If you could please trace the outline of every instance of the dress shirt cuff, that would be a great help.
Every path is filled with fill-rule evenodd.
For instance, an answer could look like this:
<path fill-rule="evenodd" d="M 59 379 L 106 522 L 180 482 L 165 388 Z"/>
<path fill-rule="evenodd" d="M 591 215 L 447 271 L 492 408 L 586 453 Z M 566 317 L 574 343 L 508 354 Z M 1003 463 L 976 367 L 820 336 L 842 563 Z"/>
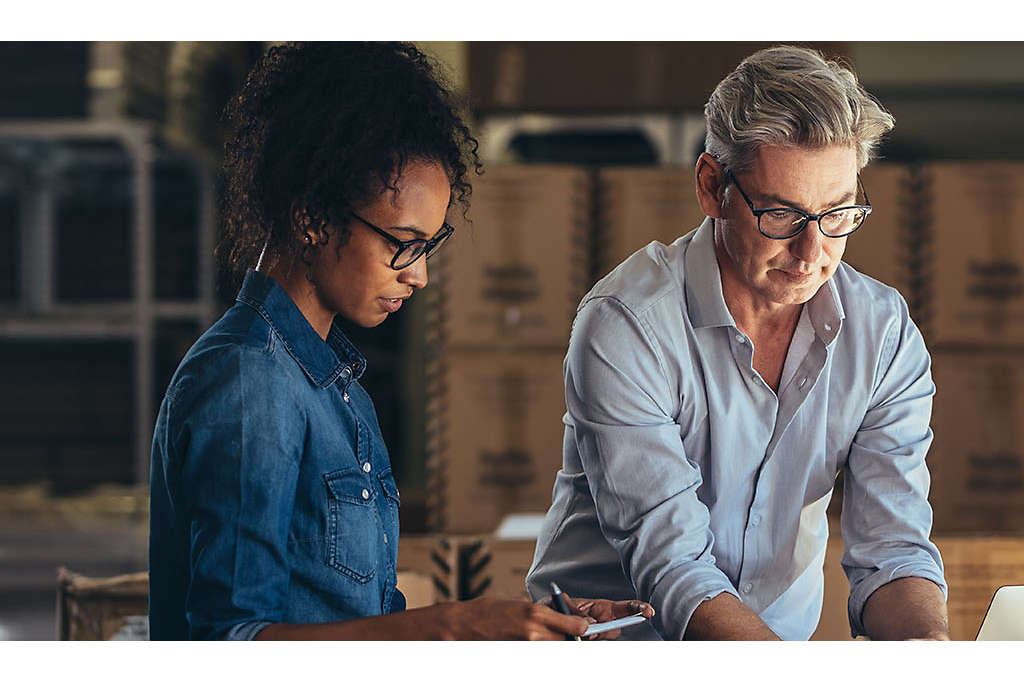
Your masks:
<path fill-rule="evenodd" d="M 225 636 L 225 640 L 235 640 L 246 641 L 254 639 L 259 632 L 272 623 L 273 621 L 259 620 L 249 621 L 236 624 L 229 629 Z"/>
<path fill-rule="evenodd" d="M 926 562 L 917 562 L 913 563 L 902 564 L 891 569 L 882 568 L 875 571 L 852 588 L 848 604 L 848 614 L 851 627 L 851 633 L 853 637 L 868 636 L 862 620 L 864 606 L 871 595 L 879 588 L 897 579 L 909 577 L 920 577 L 936 583 L 942 591 L 944 598 L 948 597 L 947 585 L 941 571 L 937 569 L 934 563 Z"/>
<path fill-rule="evenodd" d="M 655 624 L 664 639 L 682 640 L 694 612 L 701 603 L 724 593 L 729 593 L 740 599 L 738 592 L 720 570 L 709 566 L 699 571 L 698 575 L 690 574 L 684 583 L 678 581 L 666 590 L 661 590 L 656 588 L 651 600 L 656 609 Z"/>

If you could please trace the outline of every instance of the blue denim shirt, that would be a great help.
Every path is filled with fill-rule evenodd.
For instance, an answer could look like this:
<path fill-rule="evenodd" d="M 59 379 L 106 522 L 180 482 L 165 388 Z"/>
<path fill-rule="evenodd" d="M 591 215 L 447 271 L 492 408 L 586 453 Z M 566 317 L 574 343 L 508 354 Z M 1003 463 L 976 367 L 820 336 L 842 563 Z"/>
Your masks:
<path fill-rule="evenodd" d="M 681 638 L 699 603 L 727 591 L 740 599 L 784 639 L 806 639 L 815 631 L 823 601 L 823 563 L 829 529 L 825 514 L 839 470 L 845 472 L 841 529 L 846 548 L 841 561 L 850 582 L 849 617 L 853 634 L 863 634 L 863 604 L 877 588 L 900 577 L 923 577 L 946 589 L 940 555 L 929 538 L 932 519 L 925 456 L 933 435 L 929 425 L 934 388 L 927 349 L 899 293 L 843 264 L 806 304 L 790 349 L 778 394 L 754 371 L 752 342 L 736 325 L 724 301 L 711 220 L 669 245 L 653 243 L 630 257 L 595 286 L 579 306 L 565 362 L 566 402 L 563 460 L 527 583 L 533 597 L 541 596 L 552 579 L 571 594 L 647 600 L 655 607 L 654 632 L 637 627 L 623 631 L 623 637 Z"/>
<path fill-rule="evenodd" d="M 405 598 L 396 588 L 399 497 L 371 399 L 358 382 L 367 361 L 334 325 L 325 343 L 313 329 L 285 291 L 272 279 L 250 270 L 233 307 L 203 335 L 187 353 L 167 389 L 156 423 L 151 458 L 150 625 L 152 639 L 250 639 L 271 622 L 317 623 L 384 614 L 405 608 Z"/>

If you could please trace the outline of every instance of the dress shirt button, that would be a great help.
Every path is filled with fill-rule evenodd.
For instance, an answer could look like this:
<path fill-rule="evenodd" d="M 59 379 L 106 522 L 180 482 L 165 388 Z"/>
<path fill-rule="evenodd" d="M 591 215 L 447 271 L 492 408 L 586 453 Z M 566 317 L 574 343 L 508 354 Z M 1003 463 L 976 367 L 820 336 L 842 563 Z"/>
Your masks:
<path fill-rule="evenodd" d="M 750 526 L 754 527 L 758 526 L 761 520 L 761 515 L 756 513 L 751 516 L 750 521 Z"/>
<path fill-rule="evenodd" d="M 365 462 L 362 467 L 362 470 L 367 473 L 369 473 L 370 472 L 372 467 L 370 462 Z"/>
<path fill-rule="evenodd" d="M 745 342 L 745 337 L 741 334 L 737 334 L 735 337 L 736 342 L 740 344 L 744 344 Z"/>
<path fill-rule="evenodd" d="M 744 586 L 743 584 L 742 591 L 746 594 L 750 594 L 753 589 L 753 587 L 752 583 L 747 582 Z"/>
<path fill-rule="evenodd" d="M 367 489 L 363 489 L 361 495 L 364 500 L 369 499 L 370 494 L 368 490 Z"/>
<path fill-rule="evenodd" d="M 824 323 L 824 329 L 827 331 L 831 331 L 832 327 L 830 324 L 826 323 L 825 325 Z"/>
<path fill-rule="evenodd" d="M 803 388 L 807 381 L 807 377 L 805 376 L 801 378 L 801 379 L 798 386 L 799 388 Z"/>
<path fill-rule="evenodd" d="M 344 392 L 343 395 L 343 400 L 347 403 L 351 401 L 347 392 Z"/>

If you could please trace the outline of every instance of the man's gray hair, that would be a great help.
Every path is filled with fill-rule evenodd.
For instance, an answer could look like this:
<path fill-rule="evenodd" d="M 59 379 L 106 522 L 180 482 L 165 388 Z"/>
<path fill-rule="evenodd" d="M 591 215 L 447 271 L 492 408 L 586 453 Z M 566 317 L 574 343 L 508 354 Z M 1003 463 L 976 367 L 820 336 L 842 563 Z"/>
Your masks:
<path fill-rule="evenodd" d="M 705 150 L 736 173 L 749 169 L 760 146 L 823 148 L 836 145 L 855 147 L 859 170 L 871 159 L 882 136 L 893 129 L 894 119 L 860 84 L 852 71 L 835 61 L 827 60 L 817 51 L 793 46 L 778 46 L 759 51 L 743 60 L 737 68 L 717 85 L 704 108 L 707 127 Z"/>

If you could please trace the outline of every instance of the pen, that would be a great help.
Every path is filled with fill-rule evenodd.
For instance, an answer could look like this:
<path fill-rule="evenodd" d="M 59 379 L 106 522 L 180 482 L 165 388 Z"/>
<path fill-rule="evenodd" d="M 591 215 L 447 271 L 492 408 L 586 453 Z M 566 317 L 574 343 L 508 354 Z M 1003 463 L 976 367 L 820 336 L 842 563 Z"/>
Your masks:
<path fill-rule="evenodd" d="M 564 615 L 571 615 L 569 608 L 564 598 L 562 590 L 559 587 L 555 582 L 550 582 L 552 600 L 558 612 Z M 566 635 L 566 640 L 582 641 L 579 636 L 572 636 Z"/>

